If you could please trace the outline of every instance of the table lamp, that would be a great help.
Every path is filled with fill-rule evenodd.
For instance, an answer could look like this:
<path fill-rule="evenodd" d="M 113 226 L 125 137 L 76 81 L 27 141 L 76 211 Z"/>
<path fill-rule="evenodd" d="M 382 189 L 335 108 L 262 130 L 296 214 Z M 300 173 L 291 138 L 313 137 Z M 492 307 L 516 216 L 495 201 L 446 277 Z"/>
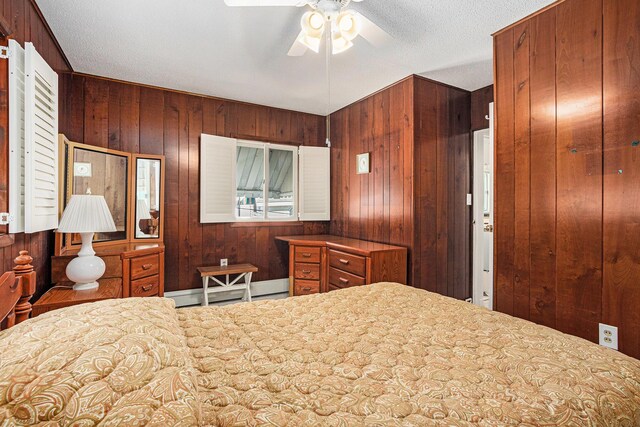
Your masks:
<path fill-rule="evenodd" d="M 64 233 L 78 233 L 81 237 L 82 245 L 77 257 L 71 260 L 66 268 L 66 274 L 69 280 L 75 282 L 73 290 L 90 290 L 98 287 L 98 279 L 105 273 L 105 264 L 103 260 L 95 255 L 92 245 L 93 237 L 95 232 L 112 232 L 117 231 L 111 214 L 104 197 L 100 195 L 72 195 L 70 200 L 63 213 L 57 232 Z"/>
<path fill-rule="evenodd" d="M 147 220 L 152 219 L 149 209 L 148 205 L 144 199 L 137 199 L 136 210 L 136 222 L 138 230 L 141 234 L 147 234 L 142 229 L 140 225 L 141 220 Z"/>

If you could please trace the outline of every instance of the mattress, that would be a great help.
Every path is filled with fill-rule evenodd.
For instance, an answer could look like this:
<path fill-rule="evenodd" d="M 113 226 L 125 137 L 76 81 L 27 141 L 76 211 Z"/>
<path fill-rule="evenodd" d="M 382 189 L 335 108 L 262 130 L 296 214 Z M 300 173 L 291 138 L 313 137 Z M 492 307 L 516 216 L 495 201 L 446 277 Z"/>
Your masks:
<path fill-rule="evenodd" d="M 159 426 L 182 425 L 257 426 L 442 425 L 573 425 L 640 426 L 640 361 L 542 326 L 403 285 L 385 283 L 311 296 L 217 307 L 175 309 L 171 300 L 156 298 L 112 300 L 52 311 L 0 333 L 0 425 L 94 425 Z"/>

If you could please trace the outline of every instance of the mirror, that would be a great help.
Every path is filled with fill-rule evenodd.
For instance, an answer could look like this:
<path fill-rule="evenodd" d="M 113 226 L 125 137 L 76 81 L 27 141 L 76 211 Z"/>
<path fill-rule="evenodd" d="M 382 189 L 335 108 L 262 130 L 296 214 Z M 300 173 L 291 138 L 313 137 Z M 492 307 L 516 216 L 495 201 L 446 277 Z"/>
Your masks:
<path fill-rule="evenodd" d="M 70 141 L 60 133 L 60 170 L 65 174 L 60 178 L 61 187 L 59 205 L 61 214 L 72 195 L 89 193 L 104 196 L 117 228 L 117 232 L 107 233 L 95 233 L 94 238 L 94 247 L 126 244 L 142 241 L 146 243 L 162 242 L 163 237 L 164 171 L 164 156 L 160 155 L 134 154 Z M 56 233 L 55 255 L 61 255 L 70 250 L 78 250 L 81 244 L 79 235 Z"/>
<path fill-rule="evenodd" d="M 135 239 L 159 239 L 160 237 L 162 208 L 163 204 L 161 187 L 162 167 L 162 163 L 160 158 L 155 158 L 151 157 L 136 157 L 136 176 L 134 228 Z"/>
<path fill-rule="evenodd" d="M 95 233 L 93 242 L 101 242 L 123 240 L 127 239 L 128 174 L 129 162 L 129 155 L 120 155 L 113 152 L 107 152 L 79 144 L 69 146 L 70 153 L 69 158 L 73 160 L 67 167 L 68 189 L 65 202 L 70 199 L 71 195 L 80 194 L 91 194 L 104 196 L 117 228 L 117 232 L 103 233 Z M 79 236 L 73 234 L 71 245 L 81 244 Z"/>

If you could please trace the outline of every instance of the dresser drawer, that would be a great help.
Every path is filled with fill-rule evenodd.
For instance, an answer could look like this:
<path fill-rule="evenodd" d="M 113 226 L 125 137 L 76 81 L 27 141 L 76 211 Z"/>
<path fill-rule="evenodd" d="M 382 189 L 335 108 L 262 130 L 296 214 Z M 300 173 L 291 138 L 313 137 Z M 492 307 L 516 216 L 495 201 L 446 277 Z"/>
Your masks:
<path fill-rule="evenodd" d="M 295 261 L 305 263 L 320 263 L 321 253 L 321 247 L 317 247 L 295 246 Z"/>
<path fill-rule="evenodd" d="M 157 275 L 159 271 L 159 254 L 155 254 L 131 259 L 131 267 L 130 276 L 132 280 L 141 278 L 153 275 Z"/>
<path fill-rule="evenodd" d="M 295 279 L 320 280 L 320 264 L 315 264 L 295 263 Z"/>
<path fill-rule="evenodd" d="M 362 286 L 367 283 L 363 277 L 354 275 L 344 271 L 331 267 L 329 271 L 329 284 L 336 287 L 345 288 L 356 286 Z"/>
<path fill-rule="evenodd" d="M 135 280 L 131 282 L 131 297 L 144 297 L 157 296 L 159 293 L 159 275 L 147 277 L 141 279 Z"/>
<path fill-rule="evenodd" d="M 334 250 L 329 250 L 329 260 L 330 266 L 356 275 L 366 277 L 366 258 L 364 257 Z"/>
<path fill-rule="evenodd" d="M 295 280 L 294 287 L 294 296 L 308 295 L 320 293 L 320 282 L 312 280 Z"/>

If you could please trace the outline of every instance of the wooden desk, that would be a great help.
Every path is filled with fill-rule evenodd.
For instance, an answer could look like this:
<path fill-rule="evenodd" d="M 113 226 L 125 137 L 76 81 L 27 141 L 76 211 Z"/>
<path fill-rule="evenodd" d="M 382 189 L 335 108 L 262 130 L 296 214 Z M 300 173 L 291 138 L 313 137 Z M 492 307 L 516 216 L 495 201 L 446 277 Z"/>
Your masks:
<path fill-rule="evenodd" d="M 78 291 L 72 290 L 73 282 L 63 282 L 58 284 L 49 290 L 36 302 L 32 305 L 32 315 L 33 317 L 46 312 L 65 307 L 108 299 L 122 298 L 122 279 L 118 278 L 98 279 L 99 286 L 97 289 Z"/>
<path fill-rule="evenodd" d="M 213 292 L 211 293 L 227 292 L 235 290 L 245 290 L 244 300 L 251 302 L 251 289 L 250 289 L 252 274 L 258 271 L 258 268 L 250 264 L 237 264 L 239 265 L 198 267 L 197 269 L 201 276 L 203 284 L 203 306 L 208 306 L 208 293 Z M 209 280 L 211 279 L 219 285 L 218 287 L 209 288 Z M 224 283 L 216 278 L 225 275 L 226 279 Z M 234 280 L 230 282 L 229 275 L 238 275 Z M 244 283 L 240 284 L 236 283 L 244 277 Z"/>
<path fill-rule="evenodd" d="M 290 295 L 294 296 L 318 293 L 349 287 L 367 285 L 383 281 L 396 282 L 406 284 L 407 270 L 407 249 L 402 247 L 330 235 L 306 235 L 302 236 L 282 236 L 275 239 L 289 243 L 290 248 L 289 265 Z"/>

